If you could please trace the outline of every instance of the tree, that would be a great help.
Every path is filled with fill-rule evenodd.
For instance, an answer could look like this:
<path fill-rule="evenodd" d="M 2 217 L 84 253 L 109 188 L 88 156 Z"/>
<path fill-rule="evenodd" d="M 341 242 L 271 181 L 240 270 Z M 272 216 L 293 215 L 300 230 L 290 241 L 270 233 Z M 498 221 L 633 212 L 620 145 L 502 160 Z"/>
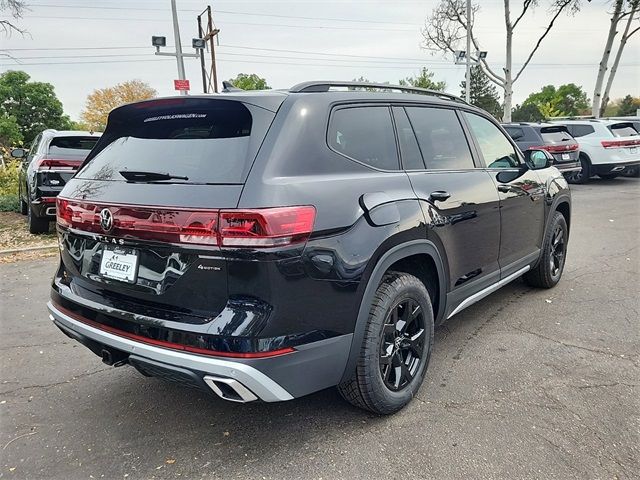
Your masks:
<path fill-rule="evenodd" d="M 580 86 L 570 83 L 561 86 L 557 88 L 551 84 L 543 87 L 540 92 L 530 94 L 522 105 L 535 104 L 541 112 L 555 112 L 555 115 L 545 115 L 546 117 L 555 116 L 576 116 L 587 112 L 589 107 L 589 101 L 586 93 Z M 542 105 L 547 105 L 543 111 Z"/>
<path fill-rule="evenodd" d="M 471 104 L 483 109 L 498 119 L 502 119 L 502 109 L 496 87 L 490 81 L 479 66 L 475 66 L 471 68 L 470 87 L 470 100 Z M 461 96 L 465 98 L 466 92 L 466 80 L 463 80 L 460 85 L 461 89 Z"/>
<path fill-rule="evenodd" d="M 104 131 L 106 125 L 109 112 L 115 108 L 125 104 L 157 97 L 157 91 L 144 82 L 139 80 L 131 80 L 114 86 L 95 90 L 87 97 L 85 108 L 81 113 L 81 123 L 93 131 Z"/>
<path fill-rule="evenodd" d="M 610 25 L 596 80 L 592 105 L 592 115 L 596 117 L 602 116 L 606 109 L 609 99 L 610 90 L 617 71 L 618 66 L 627 42 L 630 37 L 640 30 L 640 25 L 631 30 L 632 25 L 635 21 L 640 19 L 640 0 L 615 0 L 613 12 L 610 19 Z M 604 94 L 602 90 L 615 37 L 618 33 L 617 28 L 619 23 L 626 18 L 625 27 L 619 43 L 618 47 L 606 84 Z"/>
<path fill-rule="evenodd" d="M 266 90 L 272 88 L 267 85 L 266 79 L 260 77 L 256 74 L 251 74 L 239 73 L 234 79 L 230 79 L 229 82 L 234 86 L 243 90 Z"/>
<path fill-rule="evenodd" d="M 617 116 L 635 116 L 638 109 L 640 109 L 640 98 L 635 98 L 630 95 L 626 95 L 621 101 L 618 107 L 617 112 Z"/>
<path fill-rule="evenodd" d="M 556 20 L 563 12 L 576 13 L 580 7 L 580 0 L 550 0 L 549 11 L 551 17 L 532 48 L 526 56 L 523 64 L 517 71 L 513 71 L 513 36 L 516 28 L 524 16 L 538 5 L 539 0 L 523 0 L 522 9 L 514 20 L 511 14 L 510 0 L 504 0 L 504 16 L 506 35 L 505 41 L 506 49 L 506 60 L 503 68 L 504 74 L 500 74 L 489 65 L 486 58 L 479 58 L 481 68 L 490 80 L 504 90 L 503 118 L 505 122 L 511 121 L 513 85 L 520 77 L 552 28 Z M 480 8 L 478 4 L 472 5 L 470 18 L 467 18 L 466 5 L 466 0 L 441 0 L 427 20 L 425 27 L 422 31 L 424 39 L 424 48 L 434 51 L 440 51 L 446 54 L 453 54 L 459 45 L 466 37 L 466 32 L 468 27 L 473 49 L 477 51 L 481 50 L 481 44 L 473 29 L 476 16 Z"/>
<path fill-rule="evenodd" d="M 540 111 L 537 105 L 533 104 L 528 104 L 526 105 L 518 105 L 513 109 L 512 116 L 512 121 L 517 122 L 540 122 L 546 119 Z"/>
<path fill-rule="evenodd" d="M 20 132 L 25 143 L 30 143 L 40 131 L 48 128 L 63 129 L 69 128 L 70 120 L 68 116 L 64 115 L 62 104 L 55 94 L 54 87 L 48 83 L 30 81 L 30 77 L 27 73 L 20 71 L 8 71 L 0 74 L 0 114 L 4 117 L 14 117 L 20 128 Z"/>
<path fill-rule="evenodd" d="M 9 158 L 9 153 L 12 147 L 20 144 L 23 139 L 20 129 L 15 117 L 2 114 L 0 117 L 0 159 L 3 167 L 6 166 L 5 161 L 5 157 Z"/>
<path fill-rule="evenodd" d="M 0 0 L 0 12 L 4 15 L 6 10 L 9 11 L 8 15 L 17 20 L 21 19 L 24 11 L 27 6 L 25 1 L 21 0 Z M 6 36 L 10 36 L 14 31 L 23 34 L 27 32 L 18 26 L 10 20 L 0 19 L 0 28 L 2 28 L 3 32 Z"/>
<path fill-rule="evenodd" d="M 446 88 L 446 82 L 442 81 L 433 81 L 434 72 L 430 72 L 427 68 L 423 67 L 417 77 L 408 77 L 404 79 L 399 80 L 399 84 L 403 86 L 410 86 L 428 89 L 438 91 L 444 91 Z"/>

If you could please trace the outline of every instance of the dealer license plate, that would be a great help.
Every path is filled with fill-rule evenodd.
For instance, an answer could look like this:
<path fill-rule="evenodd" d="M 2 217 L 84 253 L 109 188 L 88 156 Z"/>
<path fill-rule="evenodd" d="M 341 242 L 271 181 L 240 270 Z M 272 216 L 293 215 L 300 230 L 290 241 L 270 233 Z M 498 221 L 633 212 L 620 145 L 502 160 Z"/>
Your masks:
<path fill-rule="evenodd" d="M 568 154 L 562 154 L 561 156 L 562 160 L 570 160 L 570 155 Z"/>
<path fill-rule="evenodd" d="M 138 266 L 138 254 L 136 250 L 119 247 L 104 246 L 100 267 L 100 274 L 104 277 L 129 283 L 133 283 L 136 281 Z"/>

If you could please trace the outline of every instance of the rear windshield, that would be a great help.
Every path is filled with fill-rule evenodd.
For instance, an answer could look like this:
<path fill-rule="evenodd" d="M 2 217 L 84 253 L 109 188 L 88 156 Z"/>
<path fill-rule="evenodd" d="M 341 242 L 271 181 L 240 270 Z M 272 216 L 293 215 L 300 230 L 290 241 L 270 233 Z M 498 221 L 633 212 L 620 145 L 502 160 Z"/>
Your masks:
<path fill-rule="evenodd" d="M 93 137 L 70 136 L 68 137 L 56 137 L 52 139 L 49 144 L 48 151 L 48 155 L 86 156 L 100 138 L 97 136 Z"/>
<path fill-rule="evenodd" d="M 549 143 L 553 143 L 566 142 L 573 140 L 573 137 L 570 135 L 565 127 L 543 127 L 540 131 L 541 136 L 544 141 Z"/>
<path fill-rule="evenodd" d="M 634 127 L 632 123 L 616 123 L 618 124 L 613 124 L 608 127 L 611 132 L 612 132 L 614 136 L 619 137 L 635 136 L 639 135 L 638 131 Z"/>
<path fill-rule="evenodd" d="M 122 111 L 123 119 L 115 118 L 113 127 L 108 126 L 97 152 L 79 173 L 78 178 L 93 178 L 103 180 L 127 181 L 119 172 L 126 170 L 132 171 L 161 173 L 183 178 L 174 181 L 181 183 L 230 184 L 244 182 L 258 147 L 254 146 L 261 142 L 273 117 L 272 112 L 235 101 L 217 100 L 195 100 L 170 108 L 141 108 L 133 105 Z"/>

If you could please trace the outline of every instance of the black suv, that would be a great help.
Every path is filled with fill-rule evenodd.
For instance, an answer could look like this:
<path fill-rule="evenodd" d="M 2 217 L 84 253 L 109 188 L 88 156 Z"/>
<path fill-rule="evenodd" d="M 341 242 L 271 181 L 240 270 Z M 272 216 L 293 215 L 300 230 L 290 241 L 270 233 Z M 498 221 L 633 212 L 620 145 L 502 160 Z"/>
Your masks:
<path fill-rule="evenodd" d="M 40 133 L 34 140 L 28 150 L 20 148 L 12 150 L 11 155 L 22 160 L 22 165 L 19 175 L 19 194 L 21 213 L 28 216 L 28 224 L 30 233 L 45 233 L 49 231 L 49 223 L 55 220 L 56 208 L 56 197 L 66 183 L 74 174 L 98 140 L 100 134 L 92 132 L 76 131 L 60 131 L 49 129 Z"/>
<path fill-rule="evenodd" d="M 579 159 L 579 144 L 571 135 L 566 126 L 543 123 L 537 123 L 521 122 L 501 124 L 522 151 L 533 149 L 541 149 L 550 152 L 554 158 L 553 165 L 564 174 L 581 170 L 581 165 Z"/>
<path fill-rule="evenodd" d="M 434 327 L 509 282 L 523 275 L 528 284 L 549 288 L 561 278 L 568 239 L 571 201 L 568 187 L 546 151 L 521 152 L 491 116 L 451 95 L 412 88 L 345 82 L 305 82 L 286 91 L 233 92 L 216 95 L 156 99 L 119 107 L 110 113 L 107 129 L 74 178 L 67 183 L 57 202 L 61 262 L 54 279 L 49 307 L 52 320 L 67 335 L 78 340 L 112 365 L 130 364 L 143 373 L 214 391 L 219 397 L 236 402 L 289 400 L 335 385 L 351 403 L 384 415 L 399 410 L 415 396 L 425 376 L 434 337 Z"/>

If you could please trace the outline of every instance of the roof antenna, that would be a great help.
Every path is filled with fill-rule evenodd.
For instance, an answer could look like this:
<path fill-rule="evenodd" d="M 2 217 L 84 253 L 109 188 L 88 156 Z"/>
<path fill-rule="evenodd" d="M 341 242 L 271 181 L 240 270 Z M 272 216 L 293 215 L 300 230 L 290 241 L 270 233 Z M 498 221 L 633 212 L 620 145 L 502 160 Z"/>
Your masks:
<path fill-rule="evenodd" d="M 241 89 L 236 87 L 229 81 L 223 81 L 222 84 L 223 84 L 223 88 L 222 92 L 225 93 L 235 92 L 244 91 Z"/>

